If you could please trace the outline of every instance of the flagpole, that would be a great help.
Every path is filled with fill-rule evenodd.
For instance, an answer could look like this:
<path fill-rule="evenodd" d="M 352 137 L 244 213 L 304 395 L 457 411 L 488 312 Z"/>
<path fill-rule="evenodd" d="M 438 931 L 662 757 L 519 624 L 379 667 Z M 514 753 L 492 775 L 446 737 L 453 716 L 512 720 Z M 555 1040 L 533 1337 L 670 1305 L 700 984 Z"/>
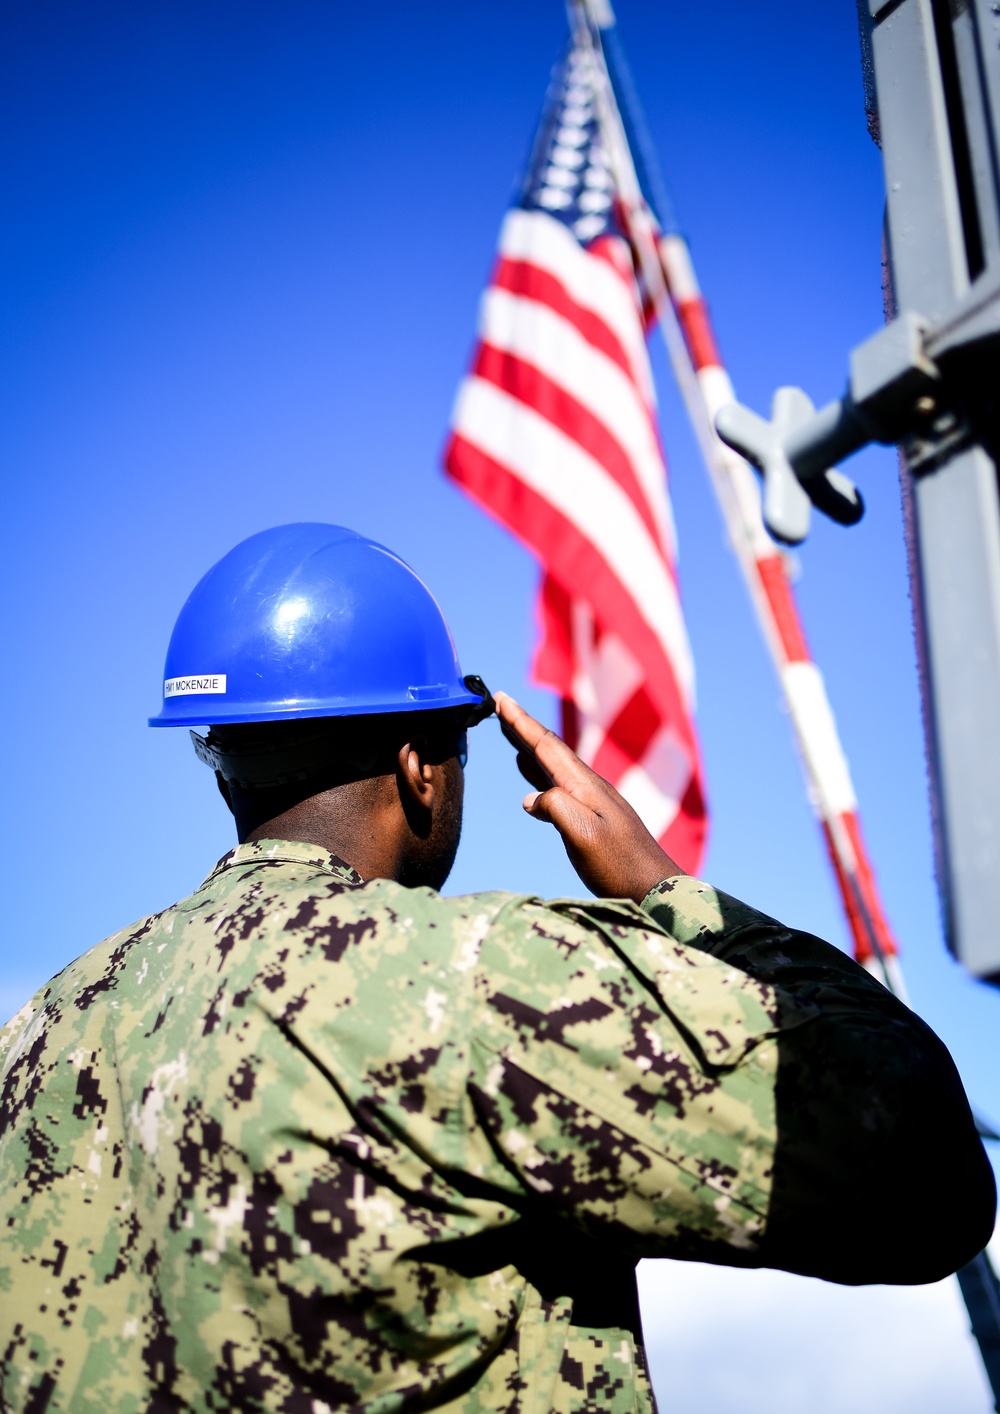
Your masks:
<path fill-rule="evenodd" d="M 717 498 L 727 531 L 785 696 L 813 809 L 819 820 L 853 938 L 856 958 L 897 994 L 906 997 L 895 942 L 881 903 L 862 834 L 850 773 L 820 671 L 810 656 L 783 555 L 764 528 L 757 478 L 746 462 L 722 443 L 714 429 L 715 412 L 735 397 L 729 375 L 723 367 L 686 242 L 677 232 L 662 233 L 645 200 L 603 49 L 603 34 L 612 30 L 615 20 L 607 0 L 569 0 L 569 20 L 577 44 L 592 54 L 600 124 L 645 287 L 656 311 L 667 353 Z"/>

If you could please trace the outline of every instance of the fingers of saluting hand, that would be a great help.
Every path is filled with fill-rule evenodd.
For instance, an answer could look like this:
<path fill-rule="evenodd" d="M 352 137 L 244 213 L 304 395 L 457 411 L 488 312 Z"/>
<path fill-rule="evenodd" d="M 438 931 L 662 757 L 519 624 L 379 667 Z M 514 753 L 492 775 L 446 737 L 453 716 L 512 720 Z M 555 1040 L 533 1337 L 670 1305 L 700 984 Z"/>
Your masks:
<path fill-rule="evenodd" d="M 541 767 L 533 752 L 519 748 L 516 759 L 518 768 L 522 776 L 539 792 L 549 789 L 552 785 L 552 780 L 548 773 Z"/>
<path fill-rule="evenodd" d="M 571 862 L 584 883 L 596 894 L 614 897 L 628 897 L 639 903 L 658 880 L 680 871 L 647 830 L 639 816 L 610 784 L 584 764 L 575 752 L 504 693 L 497 692 L 494 699 L 504 732 L 518 748 L 518 763 L 523 775 L 538 789 L 524 798 L 523 809 L 534 818 L 551 823 L 559 831 Z"/>
<path fill-rule="evenodd" d="M 555 786 L 543 792 L 531 792 L 522 802 L 524 810 L 532 817 L 552 824 L 565 839 L 571 839 L 577 848 L 584 848 L 592 842 L 596 843 L 603 822 L 591 805 L 561 787 Z"/>
<path fill-rule="evenodd" d="M 495 696 L 498 714 L 502 720 L 527 747 L 550 778 L 553 784 L 579 797 L 603 785 L 603 780 L 581 761 L 574 751 L 553 732 L 541 724 L 506 693 L 498 692 Z M 530 760 L 522 767 L 522 771 L 534 785 L 541 785 L 540 781 L 530 770 Z"/>

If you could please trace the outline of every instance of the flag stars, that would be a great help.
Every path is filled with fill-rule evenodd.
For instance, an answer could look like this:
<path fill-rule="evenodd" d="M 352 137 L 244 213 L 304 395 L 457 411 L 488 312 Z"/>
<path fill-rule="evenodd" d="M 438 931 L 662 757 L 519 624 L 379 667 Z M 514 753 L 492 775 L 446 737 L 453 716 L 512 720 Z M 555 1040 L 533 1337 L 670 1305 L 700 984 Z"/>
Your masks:
<path fill-rule="evenodd" d="M 590 214 L 594 214 L 607 211 L 611 205 L 611 197 L 608 192 L 588 189 L 581 194 L 577 203 L 581 211 Z"/>
<path fill-rule="evenodd" d="M 585 243 L 594 239 L 605 231 L 607 226 L 606 216 L 592 214 L 580 218 L 573 222 L 572 229 L 578 240 Z"/>
<path fill-rule="evenodd" d="M 589 141 L 589 134 L 585 128 L 577 126 L 561 126 L 554 137 L 558 148 L 579 148 Z"/>
<path fill-rule="evenodd" d="M 591 55 L 577 51 L 570 56 L 550 117 L 549 139 L 540 162 L 528 187 L 527 207 L 535 206 L 556 215 L 569 226 L 579 241 L 590 242 L 607 232 L 611 223 L 614 183 L 596 119 L 595 72 Z"/>
<path fill-rule="evenodd" d="M 591 165 L 587 170 L 584 176 L 584 183 L 585 187 L 607 191 L 612 190 L 614 185 L 612 176 L 605 168 Z"/>
<path fill-rule="evenodd" d="M 563 109 L 562 118 L 564 125 L 575 127 L 583 127 L 591 121 L 592 114 L 590 108 L 585 108 L 578 106 L 567 106 Z"/>
<path fill-rule="evenodd" d="M 550 155 L 550 161 L 555 165 L 569 169 L 575 169 L 580 167 L 588 160 L 585 154 L 572 148 L 557 143 L 553 148 Z"/>
<path fill-rule="evenodd" d="M 547 186 L 559 188 L 568 191 L 578 186 L 580 179 L 576 173 L 560 166 L 554 165 L 549 167 L 545 174 L 545 182 Z"/>

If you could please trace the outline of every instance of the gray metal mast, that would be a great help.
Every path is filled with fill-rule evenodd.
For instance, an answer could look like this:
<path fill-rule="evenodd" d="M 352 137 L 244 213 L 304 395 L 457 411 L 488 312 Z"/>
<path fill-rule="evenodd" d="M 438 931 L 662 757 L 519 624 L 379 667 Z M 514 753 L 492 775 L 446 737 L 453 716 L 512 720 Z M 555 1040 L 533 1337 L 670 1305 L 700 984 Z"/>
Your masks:
<path fill-rule="evenodd" d="M 832 465 L 871 440 L 899 444 L 929 760 L 939 886 L 947 945 L 973 975 L 1000 986 L 1000 492 L 997 471 L 1000 441 L 1000 4 L 997 0 L 859 0 L 870 130 L 882 148 L 886 184 L 887 326 L 852 352 L 847 394 L 816 413 L 801 390 L 779 390 L 771 423 L 734 404 L 717 418 L 719 434 L 763 471 L 768 528 L 788 543 L 800 542 L 808 530 L 810 503 L 846 524 L 858 519 L 863 508 L 858 492 Z"/>

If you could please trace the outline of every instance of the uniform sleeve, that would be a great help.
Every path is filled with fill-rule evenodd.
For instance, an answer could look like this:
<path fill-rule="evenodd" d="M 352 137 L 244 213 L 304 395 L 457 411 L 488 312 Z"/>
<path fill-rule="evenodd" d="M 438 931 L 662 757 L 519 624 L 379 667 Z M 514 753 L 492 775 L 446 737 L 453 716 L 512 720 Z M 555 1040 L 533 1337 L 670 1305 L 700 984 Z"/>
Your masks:
<path fill-rule="evenodd" d="M 659 884 L 639 909 L 630 904 L 515 901 L 499 915 L 483 944 L 469 1096 L 495 1160 L 529 1203 L 549 1203 L 586 1230 L 642 1256 L 665 1255 L 748 1266 L 771 1265 L 842 1281 L 927 1281 L 972 1256 L 990 1235 L 995 1200 L 992 1179 L 952 1062 L 942 1044 L 918 1018 L 836 948 L 788 928 L 694 879 L 682 877 Z M 927 1202 L 922 1198 L 925 1235 L 914 1243 L 916 1158 L 926 1168 L 929 1133 L 934 1139 L 930 1173 L 946 1208 L 972 1206 L 968 1218 L 939 1221 L 940 1239 L 926 1240 Z"/>

